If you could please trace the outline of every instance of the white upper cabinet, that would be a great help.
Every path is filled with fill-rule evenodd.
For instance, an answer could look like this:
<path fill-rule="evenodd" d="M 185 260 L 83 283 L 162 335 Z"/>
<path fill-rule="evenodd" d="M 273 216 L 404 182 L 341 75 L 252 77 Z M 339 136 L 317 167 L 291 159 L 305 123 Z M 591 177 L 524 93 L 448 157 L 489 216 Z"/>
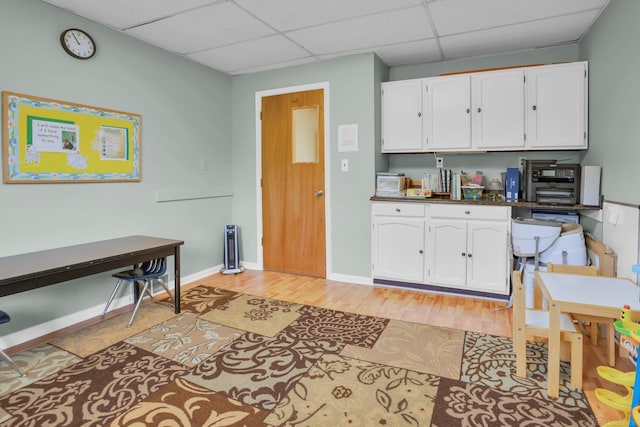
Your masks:
<path fill-rule="evenodd" d="M 538 67 L 531 67 L 526 70 L 527 100 L 527 145 L 529 149 L 588 149 L 587 124 L 587 62 L 580 62 Z"/>
<path fill-rule="evenodd" d="M 482 150 L 525 150 L 525 82 L 523 69 L 501 71 L 476 73 L 471 75 L 472 101 L 472 132 L 473 147 Z"/>
<path fill-rule="evenodd" d="M 551 150 L 588 149 L 587 97 L 588 75 L 586 62 L 517 68 L 382 83 L 382 151 L 387 153 L 422 152 Z"/>
<path fill-rule="evenodd" d="M 470 101 L 471 91 L 470 75 L 461 75 L 431 78 L 425 79 L 425 86 L 423 132 L 425 139 L 427 151 L 462 151 L 471 149 L 471 105 Z"/>
<path fill-rule="evenodd" d="M 422 110 L 423 106 L 422 93 L 422 79 L 382 83 L 382 152 L 414 152 L 423 151 L 422 130 Z"/>

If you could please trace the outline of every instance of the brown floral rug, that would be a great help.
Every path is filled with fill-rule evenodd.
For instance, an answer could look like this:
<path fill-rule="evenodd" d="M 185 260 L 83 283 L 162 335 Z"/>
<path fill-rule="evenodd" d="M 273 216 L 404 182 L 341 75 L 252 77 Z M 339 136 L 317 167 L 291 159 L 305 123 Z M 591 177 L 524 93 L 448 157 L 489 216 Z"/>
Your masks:
<path fill-rule="evenodd" d="M 516 377 L 512 339 L 331 310 L 231 292 L 201 285 L 183 293 L 182 313 L 176 316 L 168 305 L 146 304 L 131 328 L 126 328 L 127 313 L 15 356 L 15 360 L 28 374 L 20 379 L 6 364 L 0 364 L 0 426 L 188 426 L 199 427 L 232 426 L 439 426 L 594 426 L 598 425 L 584 393 L 571 387 L 569 364 L 562 365 L 560 399 L 546 400 L 546 344 L 528 342 L 529 373 L 526 379 Z"/>

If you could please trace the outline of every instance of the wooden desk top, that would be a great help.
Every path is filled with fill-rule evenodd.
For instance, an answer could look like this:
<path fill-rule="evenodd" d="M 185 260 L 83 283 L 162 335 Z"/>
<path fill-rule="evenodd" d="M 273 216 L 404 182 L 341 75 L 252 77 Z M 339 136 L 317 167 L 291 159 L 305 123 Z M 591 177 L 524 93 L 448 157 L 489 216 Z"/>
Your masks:
<path fill-rule="evenodd" d="M 88 275 L 139 262 L 161 256 L 160 254 L 171 255 L 178 246 L 183 245 L 185 241 L 145 236 L 129 236 L 113 239 L 9 256 L 0 258 L 0 296 L 6 295 Z"/>
<path fill-rule="evenodd" d="M 618 314 L 624 305 L 628 304 L 633 310 L 640 310 L 640 287 L 630 280 L 626 279 L 598 276 L 588 276 L 543 272 L 539 271 L 535 274 L 539 276 L 541 287 L 549 299 L 566 304 L 589 306 L 616 310 Z M 587 314 L 598 315 L 592 312 Z"/>

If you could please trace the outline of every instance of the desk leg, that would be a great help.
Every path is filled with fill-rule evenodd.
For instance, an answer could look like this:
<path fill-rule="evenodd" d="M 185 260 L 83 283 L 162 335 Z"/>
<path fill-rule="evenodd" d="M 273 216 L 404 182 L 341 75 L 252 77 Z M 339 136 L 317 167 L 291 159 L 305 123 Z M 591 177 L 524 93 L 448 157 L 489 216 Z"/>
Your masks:
<path fill-rule="evenodd" d="M 174 258 L 174 310 L 175 314 L 179 314 L 181 311 L 180 282 L 180 247 L 175 245 Z"/>
<path fill-rule="evenodd" d="M 549 303 L 549 322 L 548 355 L 548 397 L 553 398 L 559 397 L 560 351 L 561 338 L 560 335 L 560 306 L 554 300 Z"/>

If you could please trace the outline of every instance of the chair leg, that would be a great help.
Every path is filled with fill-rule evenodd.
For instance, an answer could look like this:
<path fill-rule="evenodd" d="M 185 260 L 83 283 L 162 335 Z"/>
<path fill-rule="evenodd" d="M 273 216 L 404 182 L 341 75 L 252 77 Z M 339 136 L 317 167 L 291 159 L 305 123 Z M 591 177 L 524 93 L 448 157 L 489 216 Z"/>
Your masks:
<path fill-rule="evenodd" d="M 522 378 L 527 378 L 527 369 L 526 346 L 526 338 L 524 330 L 515 330 L 514 333 L 513 343 L 516 356 L 516 375 Z"/>
<path fill-rule="evenodd" d="M 168 295 L 171 301 L 175 301 L 174 297 L 168 286 L 168 284 L 161 278 L 155 279 L 158 283 L 159 282 L 164 289 L 165 291 Z"/>
<path fill-rule="evenodd" d="M 571 338 L 571 384 L 577 389 L 582 389 L 583 365 L 583 346 L 582 335 L 576 335 Z"/>
<path fill-rule="evenodd" d="M 122 282 L 122 281 L 123 280 L 119 279 L 107 302 L 103 312 L 102 317 L 104 318 L 107 312 L 110 305 L 113 301 Z"/>
<path fill-rule="evenodd" d="M 6 361 L 12 368 L 18 372 L 21 377 L 24 377 L 25 375 L 24 373 L 12 359 L 12 358 L 5 353 L 1 348 L 0 351 L 0 357 Z"/>
<path fill-rule="evenodd" d="M 142 290 L 140 291 L 139 298 L 134 308 L 133 312 L 129 321 L 127 327 L 130 327 L 144 298 L 145 293 L 146 293 L 152 297 L 149 288 L 149 281 L 145 280 L 143 286 Z M 138 286 L 141 282 L 140 281 L 136 281 L 135 283 L 134 281 L 134 286 Z"/>

